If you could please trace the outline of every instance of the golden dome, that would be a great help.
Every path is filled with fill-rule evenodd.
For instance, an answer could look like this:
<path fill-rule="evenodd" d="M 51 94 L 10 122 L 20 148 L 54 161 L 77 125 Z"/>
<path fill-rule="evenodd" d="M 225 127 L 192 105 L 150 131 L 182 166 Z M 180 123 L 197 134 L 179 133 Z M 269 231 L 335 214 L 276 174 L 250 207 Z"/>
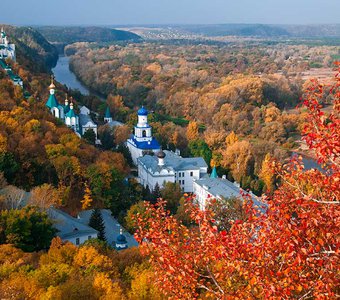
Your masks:
<path fill-rule="evenodd" d="M 55 89 L 54 80 L 53 76 L 51 76 L 51 83 L 49 87 L 49 89 Z"/>

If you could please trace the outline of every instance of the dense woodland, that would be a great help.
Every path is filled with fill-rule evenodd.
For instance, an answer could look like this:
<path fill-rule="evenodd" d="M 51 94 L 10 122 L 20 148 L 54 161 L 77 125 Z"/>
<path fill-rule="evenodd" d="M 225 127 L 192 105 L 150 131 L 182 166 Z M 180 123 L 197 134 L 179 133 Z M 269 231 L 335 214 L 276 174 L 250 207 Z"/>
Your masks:
<path fill-rule="evenodd" d="M 251 188 L 257 195 L 268 189 L 261 177 L 261 168 L 266 155 L 277 158 L 282 161 L 290 156 L 289 152 L 296 147 L 295 141 L 299 140 L 299 129 L 303 122 L 303 114 L 290 114 L 290 109 L 298 105 L 303 90 L 307 84 L 302 77 L 302 73 L 316 67 L 325 68 L 330 71 L 334 60 L 339 54 L 337 47 L 326 46 L 318 47 L 289 45 L 282 43 L 271 45 L 263 43 L 254 44 L 242 41 L 229 45 L 173 45 L 166 43 L 147 43 L 118 46 L 100 47 L 95 44 L 81 43 L 70 45 L 66 48 L 66 52 L 71 53 L 71 68 L 86 85 L 108 96 L 108 103 L 115 118 L 124 121 L 132 125 L 135 120 L 132 109 L 143 104 L 155 112 L 150 119 L 156 137 L 165 148 L 179 148 L 183 155 L 203 156 L 210 165 L 217 166 L 220 175 L 227 174 L 229 179 L 239 181 L 244 188 Z"/>
<path fill-rule="evenodd" d="M 331 88 L 315 82 L 303 83 L 298 73 L 314 66 L 330 67 L 338 52 L 334 47 L 285 46 L 225 47 L 199 45 L 173 46 L 148 43 L 97 48 L 94 44 L 80 43 L 67 47 L 72 53 L 72 69 L 88 86 L 108 96 L 107 102 L 114 117 L 128 124 L 120 129 L 112 131 L 100 122 L 99 135 L 104 142 L 102 148 L 93 147 L 90 139 L 80 139 L 68 128 L 52 116 L 45 107 L 51 75 L 45 70 L 45 55 L 31 49 L 15 63 L 10 62 L 14 72 L 20 75 L 32 97 L 24 99 L 22 89 L 13 85 L 4 72 L 0 72 L 0 295 L 6 299 L 166 299 L 267 298 L 326 299 L 338 297 L 339 241 L 339 144 L 339 81 Z M 136 120 L 135 108 L 142 104 L 155 111 L 150 117 L 156 136 L 165 147 L 181 149 L 184 155 L 203 156 L 211 166 L 218 166 L 219 172 L 260 194 L 267 191 L 261 212 L 254 210 L 246 195 L 244 203 L 238 199 L 227 199 L 222 203 L 211 202 L 207 212 L 198 211 L 190 196 L 182 194 L 179 185 L 170 183 L 151 191 L 144 190 L 133 180 L 124 180 L 130 171 L 128 154 L 122 144 Z M 96 240 L 78 247 L 53 237 L 55 233 L 45 211 L 51 204 L 73 215 L 83 209 L 108 207 L 130 232 L 137 231 L 142 247 L 117 252 L 104 242 Z M 298 160 L 282 165 L 300 137 L 300 129 L 306 142 L 324 167 L 324 171 L 312 170 L 305 172 Z M 62 100 L 66 92 L 75 97 L 76 104 L 86 104 L 93 110 L 102 113 L 107 105 L 92 97 L 83 97 L 57 83 L 57 98 Z M 300 94 L 306 107 L 299 115 L 286 111 L 298 104 Z M 332 101 L 334 108 L 325 115 L 320 109 Z"/>

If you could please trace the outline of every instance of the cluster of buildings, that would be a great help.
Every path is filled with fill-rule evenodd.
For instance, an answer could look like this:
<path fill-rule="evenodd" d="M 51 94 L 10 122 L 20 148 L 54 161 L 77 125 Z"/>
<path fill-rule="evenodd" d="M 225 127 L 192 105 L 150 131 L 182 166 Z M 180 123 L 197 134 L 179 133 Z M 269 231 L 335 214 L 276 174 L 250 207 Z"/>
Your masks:
<path fill-rule="evenodd" d="M 6 63 L 6 59 L 10 59 L 14 61 L 16 61 L 16 55 L 15 44 L 9 44 L 8 38 L 6 33 L 2 27 L 0 34 L 0 68 L 2 68 L 7 74 L 15 86 L 16 84 L 22 88 L 23 88 L 23 82 L 22 78 L 13 72 L 11 67 Z"/>
<path fill-rule="evenodd" d="M 163 151 L 157 141 L 152 135 L 152 129 L 148 122 L 148 111 L 143 107 L 137 111 L 138 119 L 138 123 L 134 128 L 134 132 L 127 141 L 127 145 L 130 151 L 132 158 L 138 169 L 138 181 L 145 187 L 153 191 L 157 184 L 160 188 L 166 182 L 178 183 L 184 193 L 192 193 L 196 195 L 196 199 L 201 209 L 205 209 L 207 199 L 226 199 L 232 197 L 241 197 L 239 185 L 231 182 L 225 178 L 218 178 L 215 167 L 210 175 L 208 173 L 208 165 L 202 157 L 196 157 L 184 158 L 179 153 L 166 150 Z M 256 202 L 255 196 L 252 196 Z"/>
<path fill-rule="evenodd" d="M 3 28 L 1 28 L 0 37 L 0 59 L 6 59 L 8 58 L 14 61 L 16 60 L 16 55 L 15 44 L 11 44 L 9 43 L 7 35 Z"/>
<path fill-rule="evenodd" d="M 73 101 L 68 99 L 67 94 L 64 103 L 59 103 L 55 95 L 55 86 L 52 78 L 51 86 L 50 84 L 49 89 L 50 94 L 48 100 L 46 101 L 46 105 L 54 117 L 55 117 L 61 120 L 69 127 L 73 129 L 76 134 L 80 137 L 84 135 L 86 131 L 91 130 L 95 133 L 96 139 L 96 143 L 99 143 L 98 136 L 97 128 L 97 124 L 93 121 L 90 115 L 90 110 L 85 106 L 79 107 L 79 114 L 75 112 Z"/>
<path fill-rule="evenodd" d="M 70 242 L 78 246 L 89 240 L 94 239 L 98 237 L 98 231 L 88 225 L 93 210 L 87 210 L 83 211 L 75 218 L 64 212 L 55 208 L 50 207 L 47 212 L 50 219 L 52 219 L 54 226 L 57 230 L 57 235 L 64 241 Z M 102 209 L 101 212 L 105 229 L 105 237 L 107 242 L 117 250 L 120 250 L 136 246 L 138 246 L 138 243 L 131 234 L 125 231 L 117 221 L 111 214 L 110 210 Z"/>

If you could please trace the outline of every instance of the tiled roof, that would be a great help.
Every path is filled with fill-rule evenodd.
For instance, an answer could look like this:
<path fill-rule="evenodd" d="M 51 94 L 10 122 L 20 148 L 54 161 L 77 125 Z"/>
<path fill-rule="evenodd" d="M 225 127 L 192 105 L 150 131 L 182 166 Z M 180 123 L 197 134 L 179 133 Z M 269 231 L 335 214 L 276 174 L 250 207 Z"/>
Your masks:
<path fill-rule="evenodd" d="M 158 166 L 158 160 L 157 156 L 146 155 L 137 159 L 144 165 L 146 169 L 150 169 L 153 173 L 158 172 L 162 169 L 173 169 L 174 171 L 197 170 L 201 168 L 206 168 L 208 167 L 206 163 L 202 157 L 184 158 L 170 151 L 164 150 L 164 152 L 166 155 L 164 159 L 164 166 Z"/>
<path fill-rule="evenodd" d="M 96 125 L 93 121 L 91 117 L 89 115 L 79 114 L 79 122 L 80 126 L 83 126 L 90 122 L 91 123 L 96 126 Z"/>
<path fill-rule="evenodd" d="M 64 239 L 70 238 L 74 238 L 86 235 L 94 235 L 98 233 L 98 231 L 89 226 L 84 224 L 77 219 L 60 210 L 51 207 L 47 211 L 49 216 L 54 222 L 54 227 L 58 230 L 57 235 Z"/>
<path fill-rule="evenodd" d="M 226 179 L 216 178 L 203 178 L 205 179 L 200 179 L 195 181 L 195 183 L 202 187 L 213 196 L 228 199 L 226 198 L 235 197 L 241 197 L 241 193 L 242 189 L 233 183 Z M 259 207 L 263 206 L 264 204 L 257 199 L 257 197 L 252 194 L 250 194 L 255 205 Z"/>
<path fill-rule="evenodd" d="M 136 140 L 132 134 L 130 139 L 135 146 L 139 149 L 145 150 L 149 150 L 160 149 L 160 146 L 157 140 L 153 138 L 152 139 L 151 141 L 143 141 L 141 142 Z"/>

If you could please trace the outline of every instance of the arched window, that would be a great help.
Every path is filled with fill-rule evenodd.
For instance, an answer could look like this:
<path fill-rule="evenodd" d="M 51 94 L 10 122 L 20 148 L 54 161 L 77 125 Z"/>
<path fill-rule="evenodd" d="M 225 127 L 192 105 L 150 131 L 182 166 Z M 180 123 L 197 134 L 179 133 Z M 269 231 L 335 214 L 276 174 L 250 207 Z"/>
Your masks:
<path fill-rule="evenodd" d="M 142 137 L 146 137 L 146 130 L 143 130 L 142 133 Z"/>

